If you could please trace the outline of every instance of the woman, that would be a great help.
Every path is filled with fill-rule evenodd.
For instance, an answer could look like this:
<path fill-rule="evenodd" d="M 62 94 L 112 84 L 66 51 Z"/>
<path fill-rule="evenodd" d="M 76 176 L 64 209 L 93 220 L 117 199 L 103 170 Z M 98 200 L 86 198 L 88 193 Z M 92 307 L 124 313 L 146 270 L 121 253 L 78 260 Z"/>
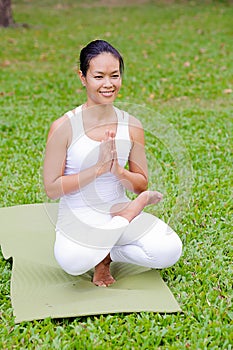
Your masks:
<path fill-rule="evenodd" d="M 110 273 L 110 261 L 131 263 L 154 268 L 163 268 L 173 265 L 180 257 L 182 250 L 182 244 L 176 233 L 162 221 L 147 213 L 142 213 L 142 209 L 147 205 L 159 203 L 163 196 L 157 191 L 147 191 L 148 177 L 146 158 L 144 146 L 144 131 L 139 120 L 125 112 L 116 108 L 113 104 L 121 87 L 124 65 L 122 57 L 118 51 L 104 40 L 95 40 L 82 49 L 80 53 L 80 65 L 79 76 L 82 84 L 86 90 L 87 99 L 84 104 L 67 113 L 52 124 L 48 137 L 44 162 L 44 183 L 47 196 L 53 199 L 60 198 L 58 218 L 56 229 L 56 240 L 54 250 L 57 261 L 66 272 L 73 275 L 79 275 L 95 267 L 93 283 L 98 286 L 107 286 L 115 282 Z M 139 195 L 134 201 L 129 201 L 125 193 L 126 189 Z M 124 168 L 128 162 L 128 169 Z"/>

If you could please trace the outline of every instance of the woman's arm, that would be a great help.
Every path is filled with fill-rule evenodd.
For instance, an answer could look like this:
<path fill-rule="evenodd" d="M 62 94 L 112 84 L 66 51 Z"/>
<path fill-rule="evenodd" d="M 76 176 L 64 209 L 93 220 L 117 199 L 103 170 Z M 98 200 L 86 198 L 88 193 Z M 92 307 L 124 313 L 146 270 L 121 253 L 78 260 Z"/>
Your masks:
<path fill-rule="evenodd" d="M 111 157 L 111 144 L 106 136 L 106 141 L 102 143 L 98 161 L 97 164 L 77 174 L 69 175 L 64 175 L 65 166 L 67 149 L 70 143 L 71 143 L 72 133 L 70 122 L 67 116 L 63 116 L 53 123 L 50 129 L 47 142 L 44 163 L 43 174 L 45 191 L 49 198 L 56 199 L 66 194 L 72 193 L 77 191 L 81 188 L 95 180 L 100 175 L 110 170 L 112 160 Z"/>
<path fill-rule="evenodd" d="M 148 185 L 148 171 L 145 150 L 144 131 L 140 121 L 130 115 L 129 123 L 129 127 L 130 135 L 132 143 L 132 148 L 129 157 L 129 170 L 122 168 L 119 164 L 117 160 L 117 155 L 115 150 L 115 160 L 112 166 L 111 171 L 114 175 L 118 177 L 124 187 L 129 190 L 138 194 L 146 190 Z"/>

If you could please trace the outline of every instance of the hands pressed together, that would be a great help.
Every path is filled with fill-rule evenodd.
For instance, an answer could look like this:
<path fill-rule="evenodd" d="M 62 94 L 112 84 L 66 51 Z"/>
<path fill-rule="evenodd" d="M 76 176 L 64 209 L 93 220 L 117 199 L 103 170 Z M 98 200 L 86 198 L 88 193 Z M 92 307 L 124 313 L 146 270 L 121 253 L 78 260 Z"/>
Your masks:
<path fill-rule="evenodd" d="M 104 139 L 102 141 L 100 145 L 99 156 L 98 160 L 97 165 L 99 169 L 99 173 L 102 174 L 108 172 L 110 172 L 117 176 L 120 172 L 121 168 L 118 162 L 116 147 L 115 138 L 115 133 L 112 131 L 106 130 Z"/>

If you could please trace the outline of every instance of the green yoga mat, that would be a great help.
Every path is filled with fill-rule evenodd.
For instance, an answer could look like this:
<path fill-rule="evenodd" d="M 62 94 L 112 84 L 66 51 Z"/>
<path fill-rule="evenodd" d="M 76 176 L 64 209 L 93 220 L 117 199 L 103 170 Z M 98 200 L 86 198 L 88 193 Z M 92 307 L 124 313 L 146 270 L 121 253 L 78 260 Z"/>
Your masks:
<path fill-rule="evenodd" d="M 53 246 L 55 238 L 54 223 L 56 222 L 57 204 L 46 204 L 35 204 L 10 207 L 0 209 L 0 221 L 1 225 L 0 240 L 3 255 L 5 259 L 13 257 L 13 263 L 11 283 L 11 299 L 16 323 L 49 317 L 54 318 L 83 316 L 121 312 L 138 312 L 142 311 L 163 312 L 176 312 L 181 310 L 176 300 L 157 270 L 140 267 L 131 264 L 111 263 L 111 271 L 117 282 L 107 288 L 96 287 L 91 281 L 93 270 L 78 277 L 67 275 L 58 265 L 53 255 Z"/>

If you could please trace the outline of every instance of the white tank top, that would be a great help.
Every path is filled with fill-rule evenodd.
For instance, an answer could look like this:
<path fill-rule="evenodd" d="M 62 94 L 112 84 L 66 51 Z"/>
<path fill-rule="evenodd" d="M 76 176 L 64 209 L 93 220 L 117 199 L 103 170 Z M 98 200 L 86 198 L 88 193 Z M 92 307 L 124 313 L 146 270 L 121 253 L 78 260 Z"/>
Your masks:
<path fill-rule="evenodd" d="M 76 209 L 86 207 L 94 208 L 102 205 L 125 201 L 128 201 L 123 187 L 118 179 L 112 173 L 108 172 L 98 177 L 91 183 L 82 188 L 78 191 L 61 197 L 60 201 L 59 210 L 69 207 L 71 209 Z M 67 152 L 65 168 L 65 175 L 75 174 L 96 164 L 98 160 L 100 143 L 90 138 L 85 134 L 82 116 L 82 106 L 78 106 L 73 113 L 73 110 L 66 113 L 68 115 L 72 129 L 72 140 Z M 114 108 L 118 120 L 116 136 L 116 147 L 119 164 L 124 168 L 128 160 L 129 154 L 132 146 L 129 133 L 129 114 L 115 107 Z"/>

